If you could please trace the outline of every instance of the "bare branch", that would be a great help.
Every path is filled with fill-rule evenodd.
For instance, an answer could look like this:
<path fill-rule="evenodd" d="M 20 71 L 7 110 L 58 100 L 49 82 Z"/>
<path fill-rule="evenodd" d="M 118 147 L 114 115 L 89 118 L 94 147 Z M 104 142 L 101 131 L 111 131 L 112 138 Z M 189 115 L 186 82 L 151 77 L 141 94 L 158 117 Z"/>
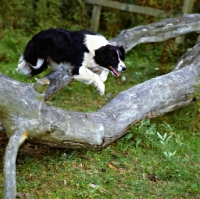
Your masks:
<path fill-rule="evenodd" d="M 139 26 L 132 28 L 131 29 L 122 31 L 118 36 L 110 40 L 111 43 L 115 45 L 123 45 L 126 50 L 127 51 L 131 49 L 138 44 L 143 43 L 158 42 L 165 41 L 169 39 L 184 35 L 189 33 L 196 32 L 200 32 L 200 14 L 189 14 L 179 18 L 170 18 L 162 20 L 162 21 L 146 25 Z"/>
<path fill-rule="evenodd" d="M 63 68 L 62 67 L 58 70 L 50 72 L 47 76 L 44 77 L 50 80 L 50 85 L 47 89 L 45 94 L 45 98 L 46 100 L 51 97 L 52 97 L 52 95 L 59 91 L 62 88 L 66 86 L 72 82 L 73 80 L 73 79 L 69 72 Z"/>
<path fill-rule="evenodd" d="M 27 138 L 27 134 L 19 131 L 16 131 L 10 138 L 7 146 L 5 154 L 4 167 L 4 199 L 15 199 L 16 197 L 16 160 L 19 147 L 25 140 Z"/>

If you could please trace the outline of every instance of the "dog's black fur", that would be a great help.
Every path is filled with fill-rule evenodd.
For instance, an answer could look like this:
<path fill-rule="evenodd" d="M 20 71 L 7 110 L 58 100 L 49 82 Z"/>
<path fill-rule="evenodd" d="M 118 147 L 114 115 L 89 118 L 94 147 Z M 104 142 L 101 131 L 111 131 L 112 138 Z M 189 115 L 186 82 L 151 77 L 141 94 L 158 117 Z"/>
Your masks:
<path fill-rule="evenodd" d="M 52 66 L 52 70 L 55 70 L 62 66 L 71 68 L 71 72 L 75 79 L 82 81 L 89 84 L 92 83 L 96 86 L 101 95 L 105 92 L 102 84 L 107 78 L 108 72 L 111 71 L 113 75 L 118 76 L 120 75 L 120 72 L 125 71 L 126 67 L 122 61 L 125 59 L 125 52 L 123 47 L 114 46 L 109 43 L 102 35 L 96 34 L 89 31 L 75 31 L 75 32 L 62 29 L 54 29 L 52 28 L 47 30 L 39 32 L 38 34 L 34 35 L 32 39 L 28 43 L 19 61 L 18 70 L 25 74 L 33 76 L 38 74 L 47 69 L 48 65 Z M 103 69 L 103 71 L 99 76 L 91 71 L 92 67 L 99 67 Z"/>

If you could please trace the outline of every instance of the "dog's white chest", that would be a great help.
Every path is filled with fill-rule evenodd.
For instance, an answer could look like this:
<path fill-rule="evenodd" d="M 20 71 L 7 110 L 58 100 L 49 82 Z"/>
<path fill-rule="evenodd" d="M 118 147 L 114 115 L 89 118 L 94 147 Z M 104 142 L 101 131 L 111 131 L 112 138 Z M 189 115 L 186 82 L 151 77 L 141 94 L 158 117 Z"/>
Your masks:
<path fill-rule="evenodd" d="M 90 68 L 99 67 L 99 65 L 95 63 L 97 62 L 94 61 L 94 55 L 91 53 L 90 52 L 88 53 L 85 52 L 84 55 L 84 57 L 82 65 L 83 67 Z"/>

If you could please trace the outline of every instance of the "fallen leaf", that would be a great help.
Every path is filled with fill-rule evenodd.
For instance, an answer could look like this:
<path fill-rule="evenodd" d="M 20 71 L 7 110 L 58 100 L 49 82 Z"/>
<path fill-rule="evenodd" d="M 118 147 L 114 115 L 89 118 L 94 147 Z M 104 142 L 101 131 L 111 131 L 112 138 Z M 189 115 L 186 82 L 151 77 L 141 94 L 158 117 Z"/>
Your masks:
<path fill-rule="evenodd" d="M 150 174 L 146 177 L 151 181 L 152 181 L 156 182 L 161 180 L 162 179 L 158 177 L 154 174 Z"/>

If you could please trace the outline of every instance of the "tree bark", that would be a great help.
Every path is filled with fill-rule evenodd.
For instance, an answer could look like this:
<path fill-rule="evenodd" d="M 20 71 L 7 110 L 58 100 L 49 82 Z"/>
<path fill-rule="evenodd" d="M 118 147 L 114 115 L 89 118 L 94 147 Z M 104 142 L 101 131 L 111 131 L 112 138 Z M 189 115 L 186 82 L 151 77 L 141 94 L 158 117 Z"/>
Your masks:
<path fill-rule="evenodd" d="M 14 198 L 16 194 L 15 163 L 18 149 L 20 145 L 26 138 L 30 141 L 35 143 L 46 144 L 52 147 L 69 148 L 73 148 L 102 149 L 125 134 L 128 128 L 133 124 L 144 118 L 149 118 L 164 114 L 173 110 L 189 104 L 192 100 L 195 92 L 199 85 L 200 71 L 200 43 L 198 43 L 181 58 L 174 69 L 171 73 L 150 80 L 135 86 L 119 94 L 105 106 L 96 112 L 90 113 L 82 113 L 63 110 L 46 104 L 44 99 L 47 99 L 60 89 L 73 81 L 72 77 L 68 74 L 62 68 L 55 72 L 51 72 L 46 78 L 39 80 L 34 84 L 24 84 L 0 74 L 0 122 L 6 130 L 7 135 L 10 139 L 6 151 L 4 168 L 5 180 L 5 187 L 4 198 Z M 139 43 L 150 42 L 159 42 L 191 32 L 200 31 L 200 15 L 189 15 L 176 19 L 166 19 L 160 22 L 138 27 L 124 31 L 117 37 L 110 41 L 115 44 L 123 45 L 127 51 Z M 9 190 L 12 192 L 10 196 Z"/>

